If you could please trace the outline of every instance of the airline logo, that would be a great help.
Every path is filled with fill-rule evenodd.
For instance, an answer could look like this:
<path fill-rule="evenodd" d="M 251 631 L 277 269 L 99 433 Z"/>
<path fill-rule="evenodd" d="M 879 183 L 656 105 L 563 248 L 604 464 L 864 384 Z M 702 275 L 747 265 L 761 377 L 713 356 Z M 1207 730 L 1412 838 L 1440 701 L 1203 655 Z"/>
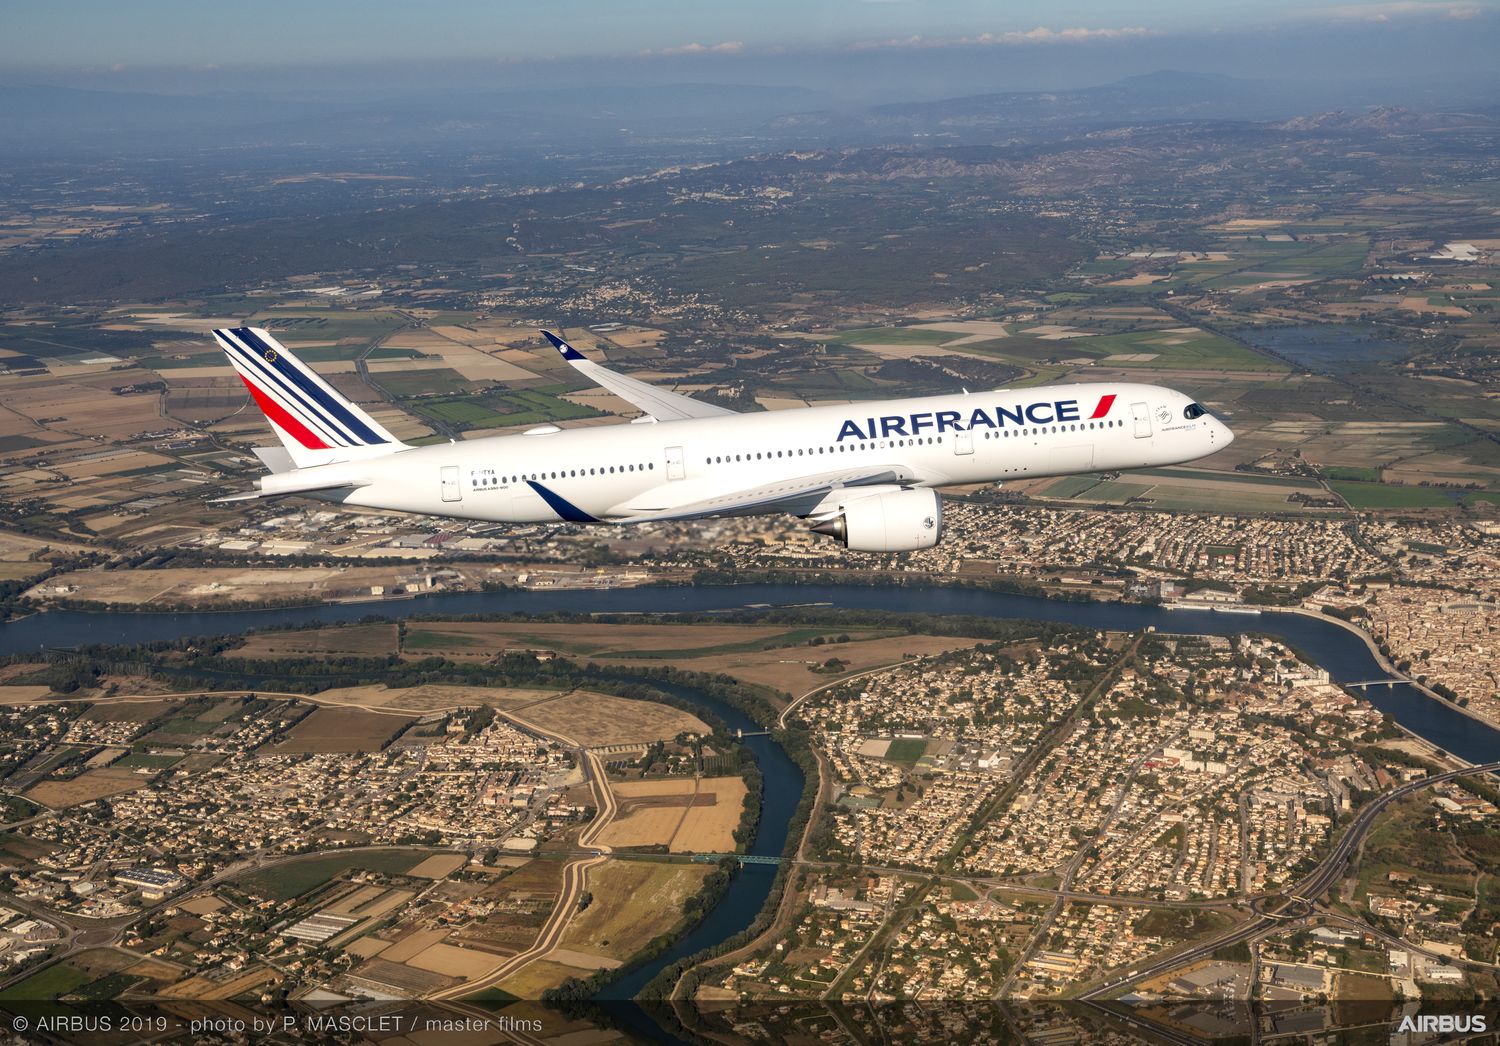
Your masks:
<path fill-rule="evenodd" d="M 319 378 L 267 336 L 248 327 L 214 330 L 215 335 L 258 406 L 272 423 L 305 448 L 313 450 L 385 444 L 391 441 Z"/>
<path fill-rule="evenodd" d="M 925 432 L 970 431 L 981 428 L 1002 429 L 1008 424 L 1015 426 L 1042 425 L 1083 420 L 1098 420 L 1107 416 L 1117 398 L 1115 394 L 1105 394 L 1085 418 L 1076 399 L 1041 401 L 1009 406 L 997 405 L 991 410 L 981 406 L 966 413 L 955 410 L 845 420 L 837 437 L 838 443 L 848 439 L 865 440 L 895 436 L 917 436 Z"/>

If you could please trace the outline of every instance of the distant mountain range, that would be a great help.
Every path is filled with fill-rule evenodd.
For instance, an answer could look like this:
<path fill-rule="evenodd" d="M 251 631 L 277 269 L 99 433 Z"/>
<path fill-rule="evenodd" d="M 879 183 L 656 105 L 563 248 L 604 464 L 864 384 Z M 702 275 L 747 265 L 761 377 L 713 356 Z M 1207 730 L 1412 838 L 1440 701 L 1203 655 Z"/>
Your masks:
<path fill-rule="evenodd" d="M 471 148 L 545 147 L 657 136 L 725 135 L 748 133 L 780 114 L 827 103 L 819 93 L 799 88 L 703 84 L 607 88 L 569 87 L 522 90 L 412 93 L 359 101 L 267 95 L 177 95 L 93 91 L 47 86 L 0 86 L 0 133 L 8 151 L 34 152 L 55 149 L 151 151 L 177 147 L 308 144 L 357 146 L 449 143 Z"/>
<path fill-rule="evenodd" d="M 1162 71 L 1094 87 L 1062 91 L 999 92 L 926 102 L 877 106 L 855 111 L 825 111 L 791 115 L 772 122 L 773 127 L 782 131 L 844 133 L 971 136 L 975 131 L 992 131 L 1051 125 L 1096 125 L 1193 119 L 1273 120 L 1307 111 L 1308 96 L 1274 82 L 1246 80 L 1211 74 Z"/>
<path fill-rule="evenodd" d="M 412 93 L 363 100 L 252 94 L 180 95 L 93 91 L 45 86 L 0 86 L 0 136 L 10 154 L 80 153 L 169 153 L 180 148 L 271 147 L 281 150 L 453 149 L 500 153 L 654 148 L 669 154 L 674 142 L 744 149 L 875 144 L 929 137 L 974 141 L 1031 129 L 1086 129 L 1178 120 L 1238 120 L 1273 122 L 1282 130 L 1367 130 L 1456 126 L 1454 117 L 1390 107 L 1374 109 L 1325 90 L 1201 73 L 1164 71 L 1075 90 L 987 93 L 940 100 L 833 109 L 823 94 L 802 88 L 707 84 L 619 87 L 577 87 Z M 1463 120 L 1489 120 L 1469 113 Z"/>

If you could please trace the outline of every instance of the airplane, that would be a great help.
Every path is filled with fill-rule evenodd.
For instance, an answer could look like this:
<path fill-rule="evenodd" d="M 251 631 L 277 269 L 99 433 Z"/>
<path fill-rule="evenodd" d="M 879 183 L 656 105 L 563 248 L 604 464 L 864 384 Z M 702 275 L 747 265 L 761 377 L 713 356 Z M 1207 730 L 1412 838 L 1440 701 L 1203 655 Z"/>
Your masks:
<path fill-rule="evenodd" d="M 564 430 L 548 423 L 514 434 L 417 447 L 406 445 L 323 380 L 262 328 L 215 329 L 214 336 L 282 443 L 254 451 L 271 473 L 258 478 L 255 490 L 220 501 L 303 495 L 350 506 L 501 523 L 634 524 L 745 515 L 792 514 L 854 551 L 899 552 L 934 547 L 942 534 L 941 487 L 1172 465 L 1196 460 L 1228 447 L 1235 437 L 1225 423 L 1185 394 L 1165 387 L 1130 383 L 1072 384 L 742 413 L 648 384 L 601 366 L 552 333 L 540 332 L 576 371 L 644 413 L 627 424 Z"/>

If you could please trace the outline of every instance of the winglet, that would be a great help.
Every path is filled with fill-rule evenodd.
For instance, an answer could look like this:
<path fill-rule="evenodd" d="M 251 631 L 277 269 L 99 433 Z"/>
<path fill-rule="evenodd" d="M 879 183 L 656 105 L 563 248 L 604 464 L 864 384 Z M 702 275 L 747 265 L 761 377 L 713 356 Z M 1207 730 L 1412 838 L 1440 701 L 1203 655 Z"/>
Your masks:
<path fill-rule="evenodd" d="M 570 345 L 547 330 L 540 331 L 554 347 L 558 349 L 563 358 L 571 362 L 586 360 L 586 357 Z"/>

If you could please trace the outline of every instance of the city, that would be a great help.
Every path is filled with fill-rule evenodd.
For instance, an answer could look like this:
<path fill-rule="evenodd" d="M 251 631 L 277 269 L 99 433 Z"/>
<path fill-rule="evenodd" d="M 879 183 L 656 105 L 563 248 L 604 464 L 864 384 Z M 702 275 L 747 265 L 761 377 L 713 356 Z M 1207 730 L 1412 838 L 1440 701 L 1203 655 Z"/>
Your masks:
<path fill-rule="evenodd" d="M 825 12 L 695 10 L 628 19 L 399 12 L 256 23 L 285 53 L 270 94 L 245 65 L 161 55 L 110 16 L 128 60 L 41 32 L 42 11 L 16 18 L 56 67 L 11 52 L 0 106 L 13 148 L 0 191 L 0 1024 L 128 1014 L 152 1040 L 325 1041 L 329 1030 L 378 1042 L 814 1042 L 1432 1041 L 1400 1030 L 1403 1016 L 1490 1014 L 1500 994 L 1500 219 L 1493 86 L 1483 72 L 1499 22 L 1485 4 L 1302 12 L 1276 0 L 1274 17 L 1146 4 L 1105 26 L 1098 11 L 960 12 L 961 5 L 859 4 L 805 33 Z M 1050 385 L 1137 382 L 1179 388 L 1232 429 L 1234 444 L 1192 464 L 944 488 L 941 543 L 916 553 L 853 553 L 789 515 L 629 525 L 505 525 L 351 508 L 334 495 L 243 501 L 276 438 L 212 340 L 213 329 L 261 326 L 405 444 L 420 446 L 564 428 L 663 424 L 574 372 L 539 328 L 624 375 L 743 413 Z M 422 22 L 487 41 L 480 57 L 388 54 L 383 19 L 400 14 L 413 52 L 432 47 Z M 228 40 L 251 35 L 228 14 L 203 10 Z"/>

